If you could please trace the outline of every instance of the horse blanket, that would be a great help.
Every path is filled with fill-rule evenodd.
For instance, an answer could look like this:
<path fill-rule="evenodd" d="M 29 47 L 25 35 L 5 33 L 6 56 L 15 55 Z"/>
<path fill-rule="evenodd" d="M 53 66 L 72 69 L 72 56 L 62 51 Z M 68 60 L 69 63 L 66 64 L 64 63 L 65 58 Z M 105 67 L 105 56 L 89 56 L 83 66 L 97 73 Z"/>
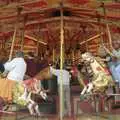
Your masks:
<path fill-rule="evenodd" d="M 4 78 L 0 78 L 0 97 L 4 98 L 2 99 L 4 100 L 8 103 L 15 103 L 20 105 L 23 106 L 27 105 L 27 101 L 23 99 L 19 99 L 22 94 L 23 94 L 25 90 L 25 86 L 27 89 L 29 93 L 29 91 L 33 91 L 35 90 L 34 85 L 35 83 L 36 85 L 36 80 L 31 79 L 20 82 L 15 81 Z"/>

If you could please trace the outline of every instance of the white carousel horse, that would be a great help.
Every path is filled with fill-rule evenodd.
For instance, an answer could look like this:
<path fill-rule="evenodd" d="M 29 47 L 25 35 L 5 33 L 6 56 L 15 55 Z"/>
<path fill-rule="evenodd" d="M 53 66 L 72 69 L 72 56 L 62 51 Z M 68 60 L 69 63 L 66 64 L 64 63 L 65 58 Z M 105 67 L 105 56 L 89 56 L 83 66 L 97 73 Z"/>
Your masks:
<path fill-rule="evenodd" d="M 25 100 L 27 102 L 27 106 L 29 111 L 31 115 L 36 115 L 40 116 L 39 108 L 37 103 L 32 99 L 31 98 L 31 94 L 33 93 L 41 96 L 44 100 L 48 100 L 48 97 L 45 90 L 43 88 L 40 81 L 45 79 L 49 79 L 51 77 L 50 70 L 49 66 L 46 67 L 37 74 L 34 78 L 26 80 L 23 82 L 24 88 L 25 86 L 24 92 L 19 98 L 19 100 Z"/>
<path fill-rule="evenodd" d="M 111 76 L 107 68 L 103 62 L 102 64 L 102 61 L 100 59 L 98 60 L 90 53 L 87 52 L 87 53 L 82 54 L 82 59 L 87 62 L 89 62 L 90 65 L 94 74 L 92 82 L 88 83 L 89 84 L 85 86 L 81 93 L 81 95 L 87 94 L 88 93 L 92 93 L 92 90 L 98 92 L 104 92 L 108 86 L 113 84 L 113 81 Z"/>
<path fill-rule="evenodd" d="M 12 81 L 13 82 L 11 83 L 11 80 L 5 79 L 6 78 L 2 79 L 1 77 L 1 81 L 0 84 L 1 84 L 3 83 L 4 85 L 4 81 L 6 82 L 5 84 L 8 85 L 10 84 L 8 83 L 12 84 L 15 83 L 14 84 L 12 88 L 12 92 L 10 93 L 12 97 L 12 102 L 21 106 L 27 106 L 28 109 L 31 115 L 36 115 L 40 116 L 40 113 L 37 102 L 35 102 L 34 98 L 33 100 L 31 95 L 34 94 L 40 95 L 44 100 L 46 100 L 48 99 L 48 97 L 46 93 L 42 87 L 41 84 L 40 80 L 47 79 L 45 78 L 49 78 L 51 77 L 49 73 L 50 73 L 49 71 L 49 67 L 45 67 L 44 69 L 40 71 L 40 73 L 33 78 L 26 80 L 22 81 L 24 82 L 20 82 Z M 1 98 L 3 97 L 1 96 L 0 96 Z M 3 100 L 5 100 L 4 97 Z M 1 87 L 2 85 L 0 85 Z"/>
<path fill-rule="evenodd" d="M 21 101 L 22 100 L 26 102 L 27 103 L 27 107 L 31 115 L 36 115 L 40 116 L 39 106 L 38 105 L 31 97 L 32 94 L 36 94 L 41 96 L 44 100 L 47 100 L 47 96 L 46 91 L 45 93 L 41 85 L 41 82 L 35 78 L 33 78 L 31 79 L 25 80 L 23 83 L 24 88 L 24 92 L 20 97 L 19 95 L 18 102 L 20 100 Z"/>

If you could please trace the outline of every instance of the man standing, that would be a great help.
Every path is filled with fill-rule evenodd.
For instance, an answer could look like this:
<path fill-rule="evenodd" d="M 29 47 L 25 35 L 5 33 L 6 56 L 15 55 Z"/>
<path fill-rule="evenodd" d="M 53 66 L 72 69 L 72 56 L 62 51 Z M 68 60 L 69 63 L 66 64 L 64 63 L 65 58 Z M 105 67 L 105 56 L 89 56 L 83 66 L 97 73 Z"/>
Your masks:
<path fill-rule="evenodd" d="M 115 49 L 113 50 L 113 54 L 115 57 L 113 63 L 115 67 L 115 71 L 114 71 L 114 74 L 116 75 L 115 77 L 116 77 L 116 79 L 119 83 L 120 84 L 120 43 L 118 42 L 117 43 L 114 43 L 114 47 Z M 113 68 L 114 68 L 114 67 Z M 114 70 L 114 69 L 113 69 Z M 115 73 L 116 72 L 116 73 Z"/>
<path fill-rule="evenodd" d="M 112 52 L 114 56 L 113 58 L 112 56 L 112 60 L 113 61 L 109 62 L 109 67 L 112 75 L 115 81 L 119 82 L 120 84 L 120 43 L 116 42 L 112 44 L 114 45 L 113 46 L 114 50 L 113 48 Z"/>
<path fill-rule="evenodd" d="M 64 103 L 64 115 L 68 115 L 71 116 L 71 103 L 70 99 L 71 101 L 70 90 L 70 77 L 71 77 L 68 71 L 64 69 L 63 70 L 55 69 L 52 67 L 50 67 L 50 72 L 56 76 L 57 76 L 58 87 L 59 89 L 59 95 L 60 93 L 60 82 L 62 77 L 63 79 L 63 93 L 64 97 L 63 95 Z"/>

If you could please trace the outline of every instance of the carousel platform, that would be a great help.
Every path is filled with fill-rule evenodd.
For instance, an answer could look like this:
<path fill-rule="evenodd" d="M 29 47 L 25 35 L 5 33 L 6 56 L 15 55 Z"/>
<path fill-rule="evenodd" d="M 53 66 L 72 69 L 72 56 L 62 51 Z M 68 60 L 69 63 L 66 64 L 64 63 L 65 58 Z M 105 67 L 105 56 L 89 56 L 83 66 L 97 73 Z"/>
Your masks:
<path fill-rule="evenodd" d="M 116 115 L 110 114 L 103 113 L 99 114 L 83 114 L 75 116 L 69 117 L 64 117 L 63 120 L 120 120 L 120 115 L 118 114 L 114 114 Z M 59 120 L 59 116 L 57 115 L 47 115 L 40 117 L 31 116 L 28 114 L 19 113 L 19 116 L 16 117 L 15 115 L 5 115 L 1 116 L 0 120 Z"/>
<path fill-rule="evenodd" d="M 113 101 L 113 99 L 110 100 L 109 105 L 109 109 L 106 110 L 103 103 L 103 97 L 99 98 L 98 101 L 92 101 L 88 100 L 82 101 L 80 99 L 80 91 L 79 86 L 75 86 L 71 88 L 72 93 L 71 96 L 72 112 L 72 116 L 70 117 L 64 117 L 64 120 L 114 120 L 119 120 L 120 114 L 120 102 L 118 96 L 120 95 L 118 94 L 114 97 L 116 101 Z M 54 94 L 50 96 L 53 98 L 53 101 L 51 102 L 40 101 L 39 106 L 39 107 L 42 117 L 40 117 L 30 116 L 27 109 L 26 108 L 22 108 L 18 111 L 15 111 L 11 114 L 5 113 L 1 113 L 1 117 L 0 120 L 59 120 L 59 98 L 57 94 Z"/>

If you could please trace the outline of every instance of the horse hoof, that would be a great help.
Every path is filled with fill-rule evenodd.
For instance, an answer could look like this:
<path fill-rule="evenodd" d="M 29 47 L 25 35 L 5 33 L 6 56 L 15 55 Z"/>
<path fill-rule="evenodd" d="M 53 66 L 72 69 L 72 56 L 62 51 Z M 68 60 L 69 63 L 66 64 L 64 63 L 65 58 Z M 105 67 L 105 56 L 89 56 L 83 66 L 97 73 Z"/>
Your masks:
<path fill-rule="evenodd" d="M 40 113 L 39 113 L 37 115 L 38 117 L 42 117 L 43 119 L 44 115 Z"/>
<path fill-rule="evenodd" d="M 36 113 L 32 113 L 31 116 L 37 116 L 37 114 Z"/>
<path fill-rule="evenodd" d="M 82 101 L 87 97 L 85 95 L 80 95 L 80 100 Z"/>

